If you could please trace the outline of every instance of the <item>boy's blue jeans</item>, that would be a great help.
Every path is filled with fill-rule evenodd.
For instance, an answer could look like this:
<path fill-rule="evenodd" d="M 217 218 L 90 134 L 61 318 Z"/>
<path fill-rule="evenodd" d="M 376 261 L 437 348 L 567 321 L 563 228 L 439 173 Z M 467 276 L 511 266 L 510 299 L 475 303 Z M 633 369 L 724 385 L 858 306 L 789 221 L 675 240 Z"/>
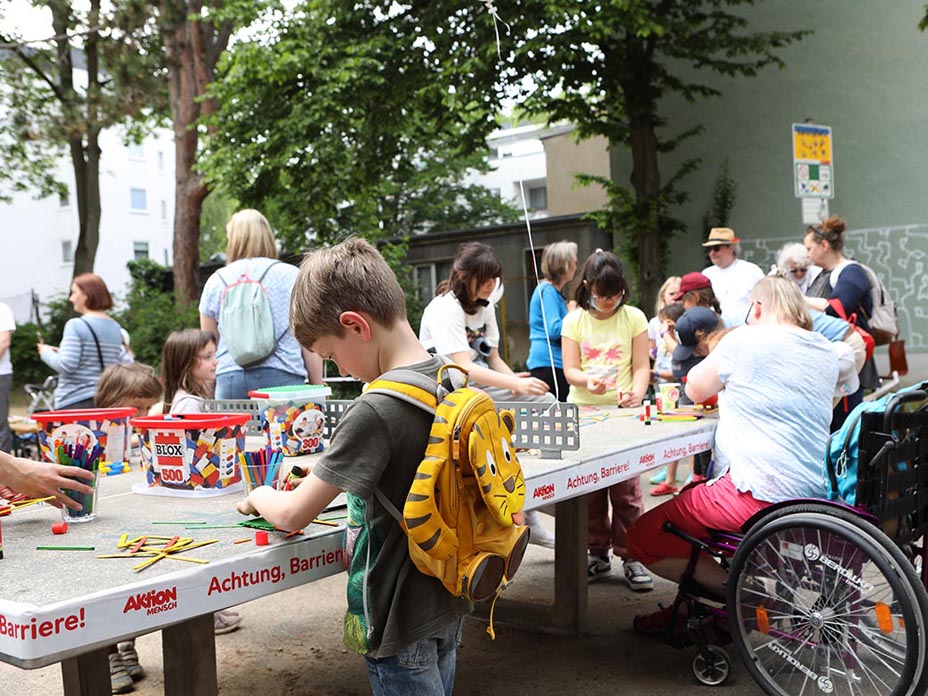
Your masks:
<path fill-rule="evenodd" d="M 463 617 L 450 622 L 439 637 L 423 639 L 404 647 L 398 654 L 383 658 L 365 658 L 373 696 L 407 696 L 411 694 L 418 696 L 452 696 L 456 666 L 456 650 L 462 636 Z"/>

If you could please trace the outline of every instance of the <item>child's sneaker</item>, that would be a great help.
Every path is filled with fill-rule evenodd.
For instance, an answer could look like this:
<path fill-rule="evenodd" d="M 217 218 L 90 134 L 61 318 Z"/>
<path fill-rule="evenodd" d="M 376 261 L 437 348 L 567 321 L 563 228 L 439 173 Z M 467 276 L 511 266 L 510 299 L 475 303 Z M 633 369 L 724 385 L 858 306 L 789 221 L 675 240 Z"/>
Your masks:
<path fill-rule="evenodd" d="M 134 681 L 140 680 L 145 674 L 144 670 L 140 664 L 138 656 L 134 646 L 134 641 L 118 642 L 118 651 L 126 671 Z"/>
<path fill-rule="evenodd" d="M 651 496 L 656 497 L 676 494 L 679 490 L 678 488 L 665 482 L 664 482 L 651 489 L 650 494 Z"/>
<path fill-rule="evenodd" d="M 623 566 L 624 574 L 629 587 L 634 591 L 640 592 L 652 590 L 654 585 L 652 577 L 647 572 L 642 564 L 635 560 L 625 560 Z"/>
<path fill-rule="evenodd" d="M 666 466 L 658 472 L 649 478 L 649 482 L 653 485 L 661 484 L 665 482 L 667 478 L 667 470 Z"/>
<path fill-rule="evenodd" d="M 594 581 L 610 574 L 612 569 L 611 562 L 609 557 L 592 554 L 588 556 L 588 581 Z"/>
<path fill-rule="evenodd" d="M 134 690 L 134 682 L 126 670 L 121 656 L 119 652 L 115 652 L 108 655 L 109 660 L 111 683 L 111 693 L 118 694 L 128 693 Z"/>
<path fill-rule="evenodd" d="M 535 510 L 527 511 L 525 515 L 525 523 L 530 529 L 529 543 L 551 549 L 555 549 L 555 535 L 548 530 L 541 522 L 539 518 L 539 514 Z"/>
<path fill-rule="evenodd" d="M 239 615 L 223 611 L 218 611 L 214 613 L 214 634 L 219 635 L 229 633 L 238 629 L 242 620 Z"/>

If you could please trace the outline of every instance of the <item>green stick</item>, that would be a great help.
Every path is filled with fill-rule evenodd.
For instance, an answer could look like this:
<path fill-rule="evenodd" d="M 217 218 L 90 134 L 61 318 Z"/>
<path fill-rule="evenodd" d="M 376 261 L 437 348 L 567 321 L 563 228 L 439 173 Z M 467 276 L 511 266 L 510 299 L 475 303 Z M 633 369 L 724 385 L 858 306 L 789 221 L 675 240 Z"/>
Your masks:
<path fill-rule="evenodd" d="M 36 546 L 36 550 L 57 551 L 91 551 L 95 550 L 95 546 L 43 546 Z"/>

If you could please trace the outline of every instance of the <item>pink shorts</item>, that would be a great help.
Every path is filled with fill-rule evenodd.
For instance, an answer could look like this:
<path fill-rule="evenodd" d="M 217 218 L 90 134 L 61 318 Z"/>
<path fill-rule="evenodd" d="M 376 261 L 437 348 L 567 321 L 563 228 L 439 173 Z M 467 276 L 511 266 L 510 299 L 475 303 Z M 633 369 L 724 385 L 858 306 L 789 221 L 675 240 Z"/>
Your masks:
<path fill-rule="evenodd" d="M 668 520 L 678 529 L 696 538 L 707 538 L 709 528 L 727 531 L 738 532 L 745 521 L 758 511 L 768 507 L 770 503 L 756 500 L 750 492 L 741 492 L 736 489 L 729 476 L 725 475 L 711 484 L 698 484 L 687 487 L 677 496 L 642 515 L 628 531 L 629 555 L 647 566 L 665 558 L 688 558 L 692 551 L 692 545 L 675 534 L 663 531 L 663 523 Z"/>

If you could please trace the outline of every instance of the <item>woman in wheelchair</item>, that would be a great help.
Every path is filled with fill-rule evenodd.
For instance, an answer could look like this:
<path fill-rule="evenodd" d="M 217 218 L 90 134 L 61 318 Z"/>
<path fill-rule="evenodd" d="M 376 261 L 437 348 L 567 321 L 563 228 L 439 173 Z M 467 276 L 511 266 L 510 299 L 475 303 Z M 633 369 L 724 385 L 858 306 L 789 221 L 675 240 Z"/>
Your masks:
<path fill-rule="evenodd" d="M 765 277 L 755 287 L 745 327 L 730 332 L 722 338 L 713 352 L 689 373 L 685 393 L 697 404 L 719 393 L 719 421 L 715 437 L 715 459 L 711 481 L 686 487 L 678 496 L 644 514 L 629 531 L 629 552 L 659 576 L 684 585 L 681 590 L 724 603 L 727 571 L 710 553 L 693 554 L 693 543 L 664 525 L 668 523 L 692 540 L 708 539 L 711 529 L 739 533 L 747 519 L 773 503 L 800 498 L 824 498 L 822 462 L 824 445 L 828 437 L 833 399 L 839 379 L 839 362 L 834 345 L 811 329 L 812 323 L 803 298 L 793 281 L 780 277 Z M 635 629 L 646 634 L 668 634 L 685 629 L 686 609 L 678 604 L 634 619 Z M 844 355 L 844 379 L 855 378 L 852 361 Z"/>

